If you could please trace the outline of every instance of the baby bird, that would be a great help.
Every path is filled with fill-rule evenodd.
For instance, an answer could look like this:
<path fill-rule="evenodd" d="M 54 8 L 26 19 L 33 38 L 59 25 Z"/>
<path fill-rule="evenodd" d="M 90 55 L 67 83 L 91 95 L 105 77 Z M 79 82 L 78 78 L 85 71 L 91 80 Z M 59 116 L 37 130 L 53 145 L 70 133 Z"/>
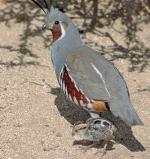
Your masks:
<path fill-rule="evenodd" d="M 87 123 L 77 124 L 79 125 L 74 125 L 72 132 L 72 136 L 74 136 L 75 140 L 80 141 L 78 140 L 93 141 L 93 144 L 87 147 L 87 149 L 92 147 L 100 143 L 101 140 L 102 142 L 103 140 L 104 144 L 103 156 L 106 152 L 106 148 L 109 141 L 114 139 L 114 131 L 115 133 L 117 129 L 116 129 L 115 125 L 114 125 L 109 121 L 105 119 L 101 118 L 90 118 L 85 122 Z"/>

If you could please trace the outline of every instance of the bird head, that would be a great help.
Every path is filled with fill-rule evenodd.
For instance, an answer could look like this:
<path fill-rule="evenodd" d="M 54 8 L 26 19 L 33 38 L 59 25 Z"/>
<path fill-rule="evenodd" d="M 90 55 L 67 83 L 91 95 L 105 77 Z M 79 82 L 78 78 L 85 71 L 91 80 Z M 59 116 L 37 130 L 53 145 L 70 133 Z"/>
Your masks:
<path fill-rule="evenodd" d="M 77 141 L 86 139 L 88 128 L 87 124 L 76 124 L 78 125 L 74 125 L 72 131 L 72 136 L 76 139 L 74 140 L 78 140 Z"/>
<path fill-rule="evenodd" d="M 67 28 L 73 25 L 73 24 L 70 18 L 56 8 L 51 7 L 49 12 L 47 14 L 45 18 L 45 23 L 44 21 L 43 29 L 47 29 L 51 30 L 53 37 L 53 42 L 55 42 L 55 41 L 64 37 L 67 29 L 69 29 Z"/>
<path fill-rule="evenodd" d="M 46 14 L 44 22 L 42 29 L 44 30 L 47 29 L 51 31 L 52 33 L 53 38 L 53 42 L 54 42 L 59 39 L 62 39 L 65 35 L 66 31 L 69 32 L 71 30 L 77 30 L 75 26 L 71 20 L 70 18 L 57 8 L 54 8 L 52 5 L 50 8 L 46 0 L 43 0 L 42 2 L 45 4 L 40 3 L 42 1 L 37 0 L 32 0 L 35 4 L 39 6 L 44 12 Z M 46 12 L 43 6 L 44 5 L 46 7 L 47 11 Z"/>

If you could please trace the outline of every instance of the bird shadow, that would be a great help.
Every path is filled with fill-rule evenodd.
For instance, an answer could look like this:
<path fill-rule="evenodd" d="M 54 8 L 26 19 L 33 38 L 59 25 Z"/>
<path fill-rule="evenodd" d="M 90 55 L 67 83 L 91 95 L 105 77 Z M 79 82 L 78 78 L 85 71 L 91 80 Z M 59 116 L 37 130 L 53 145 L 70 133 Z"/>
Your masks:
<path fill-rule="evenodd" d="M 119 118 L 114 116 L 111 112 L 105 112 L 107 113 L 102 113 L 102 117 L 107 119 L 108 120 L 109 120 L 116 126 L 117 130 L 115 134 L 114 133 L 115 137 L 115 142 L 123 145 L 129 150 L 133 152 L 141 151 L 145 151 L 145 149 L 143 145 L 138 141 L 134 135 L 132 130 L 130 126 L 129 126 Z"/>
<path fill-rule="evenodd" d="M 73 125 L 74 124 L 79 121 L 84 122 L 91 116 L 80 106 L 76 105 L 72 103 L 67 100 L 66 99 L 63 93 L 60 88 L 51 88 L 51 92 L 50 93 L 56 96 L 55 100 L 55 104 L 57 107 L 60 113 L 60 115 L 64 117 L 67 121 Z M 102 113 L 102 117 L 109 120 L 114 123 L 117 128 L 117 132 L 115 134 L 115 142 L 123 145 L 129 150 L 133 152 L 144 151 L 145 151 L 145 149 L 141 143 L 137 140 L 132 131 L 131 127 L 130 127 L 121 120 L 113 115 L 112 113 L 108 112 L 106 113 Z M 109 149 L 111 150 L 113 146 L 113 144 L 110 144 L 108 148 Z M 78 144 L 76 143 L 75 143 L 73 144 Z M 83 142 L 79 143 L 80 144 Z"/>
<path fill-rule="evenodd" d="M 105 144 L 102 140 L 101 142 L 96 144 L 92 146 L 90 146 L 94 143 L 93 142 L 84 140 L 76 141 L 76 139 L 73 143 L 73 145 L 80 145 L 84 146 L 80 148 L 82 149 L 82 148 L 86 150 L 90 149 L 89 148 L 89 147 L 93 147 L 97 149 L 101 149 L 104 148 L 104 147 L 106 143 Z M 113 146 L 115 143 L 111 141 L 110 140 L 107 144 L 106 149 L 106 151 L 110 151 L 115 149 Z"/>
<path fill-rule="evenodd" d="M 88 113 L 81 107 L 67 100 L 64 95 L 60 88 L 51 88 L 51 93 L 55 95 L 56 95 L 55 104 L 57 107 L 60 113 L 60 115 L 64 117 L 67 121 L 73 125 L 79 121 L 84 122 L 90 117 Z"/>

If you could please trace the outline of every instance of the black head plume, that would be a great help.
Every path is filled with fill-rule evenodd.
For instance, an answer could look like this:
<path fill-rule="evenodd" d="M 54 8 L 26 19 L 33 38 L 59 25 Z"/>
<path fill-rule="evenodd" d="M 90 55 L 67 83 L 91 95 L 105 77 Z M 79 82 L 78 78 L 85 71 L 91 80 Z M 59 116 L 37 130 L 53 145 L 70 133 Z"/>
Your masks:
<path fill-rule="evenodd" d="M 44 0 L 45 6 L 48 11 L 50 9 L 47 2 L 45 1 L 47 0 Z"/>
<path fill-rule="evenodd" d="M 56 8 L 63 13 L 65 13 L 63 6 L 57 4 L 55 7 Z"/>
<path fill-rule="evenodd" d="M 46 13 L 46 11 L 45 11 L 41 0 L 35 1 L 37 0 L 30 0 L 32 1 L 40 8 L 44 11 L 45 15 Z M 47 0 L 44 0 L 44 3 L 47 10 L 49 10 L 48 5 L 46 1 Z"/>
<path fill-rule="evenodd" d="M 49 11 L 50 10 L 50 6 L 52 5 L 55 7 L 53 8 L 58 8 L 60 11 L 64 13 L 65 12 L 62 4 L 54 4 L 50 2 L 52 1 L 42 0 L 32 0 L 35 4 L 43 10 L 46 15 L 46 11 L 44 10 L 45 8 Z"/>

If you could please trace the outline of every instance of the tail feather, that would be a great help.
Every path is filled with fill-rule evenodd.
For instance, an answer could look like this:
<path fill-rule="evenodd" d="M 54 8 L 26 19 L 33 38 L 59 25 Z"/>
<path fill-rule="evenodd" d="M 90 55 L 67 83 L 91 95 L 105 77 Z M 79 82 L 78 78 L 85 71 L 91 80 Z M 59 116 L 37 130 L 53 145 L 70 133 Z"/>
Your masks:
<path fill-rule="evenodd" d="M 126 124 L 130 126 L 139 125 L 144 125 L 143 123 L 137 114 L 131 103 L 126 104 L 128 103 L 125 104 L 127 105 L 120 103 L 119 104 L 119 100 L 116 104 L 116 102 L 114 103 L 113 101 L 110 105 L 110 109 L 112 113 L 116 116 L 121 118 Z"/>

